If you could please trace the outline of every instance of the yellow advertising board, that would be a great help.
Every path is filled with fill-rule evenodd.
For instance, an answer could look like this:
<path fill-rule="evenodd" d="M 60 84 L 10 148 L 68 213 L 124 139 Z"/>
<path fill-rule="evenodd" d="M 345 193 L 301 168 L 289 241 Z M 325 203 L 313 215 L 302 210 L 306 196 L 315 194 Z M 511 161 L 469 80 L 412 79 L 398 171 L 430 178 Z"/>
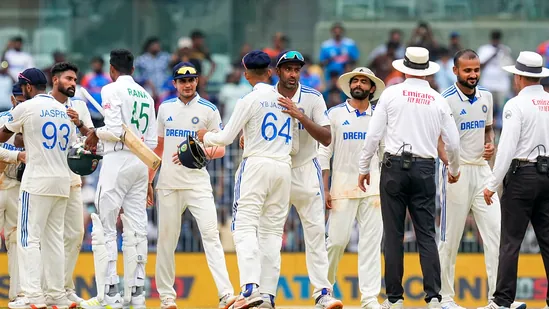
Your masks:
<path fill-rule="evenodd" d="M 216 308 L 218 301 L 217 291 L 204 255 L 200 253 L 176 254 L 176 278 L 175 287 L 178 297 L 178 305 L 183 308 Z M 485 305 L 487 301 L 487 282 L 483 254 L 460 254 L 457 261 L 456 278 L 456 301 L 461 305 L 468 308 L 474 308 Z M 303 253 L 283 253 L 281 277 L 279 281 L 276 304 L 280 306 L 313 306 L 313 301 L 309 296 L 312 290 L 306 270 L 305 257 Z M 544 268 L 540 255 L 524 255 L 520 257 L 517 300 L 525 301 L 530 308 L 541 308 L 545 306 L 545 298 L 547 287 Z M 348 306 L 360 306 L 360 293 L 358 288 L 357 265 L 357 254 L 346 254 L 339 265 L 338 281 L 334 289 L 335 296 L 341 299 Z M 405 307 L 425 307 L 421 270 L 417 254 L 405 254 L 405 270 L 403 282 L 405 293 Z M 79 258 L 75 273 L 76 292 L 84 298 L 94 297 L 96 289 L 94 281 L 93 256 L 88 253 L 82 253 Z M 156 256 L 150 253 L 146 270 L 148 278 L 147 283 L 147 307 L 160 307 L 156 289 L 154 273 Z M 9 281 L 7 273 L 7 254 L 1 254 L 0 260 L 0 307 L 6 307 Z M 230 278 L 236 291 L 238 291 L 238 268 L 235 254 L 227 254 L 226 257 Z M 121 254 L 117 263 L 121 274 L 123 269 L 122 256 Z M 384 288 L 382 287 L 380 301 L 384 300 Z"/>

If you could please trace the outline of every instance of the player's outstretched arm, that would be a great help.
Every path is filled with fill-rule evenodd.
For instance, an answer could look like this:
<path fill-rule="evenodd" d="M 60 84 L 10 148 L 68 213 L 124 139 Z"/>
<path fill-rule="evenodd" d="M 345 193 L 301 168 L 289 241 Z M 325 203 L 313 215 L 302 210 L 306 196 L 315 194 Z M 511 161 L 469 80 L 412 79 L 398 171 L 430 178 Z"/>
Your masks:
<path fill-rule="evenodd" d="M 242 99 L 240 99 L 237 103 L 233 112 L 227 124 L 224 129 L 218 132 L 207 132 L 207 130 L 198 130 L 198 139 L 203 142 L 205 147 L 216 146 L 225 146 L 231 144 L 252 116 L 252 105 L 248 102 Z"/>

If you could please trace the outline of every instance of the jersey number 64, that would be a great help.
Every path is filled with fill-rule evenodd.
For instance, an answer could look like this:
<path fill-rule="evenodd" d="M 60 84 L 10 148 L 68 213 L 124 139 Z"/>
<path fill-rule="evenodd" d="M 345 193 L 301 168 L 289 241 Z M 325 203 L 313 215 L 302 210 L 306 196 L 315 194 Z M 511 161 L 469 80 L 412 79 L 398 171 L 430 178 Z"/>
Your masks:
<path fill-rule="evenodd" d="M 280 137 L 285 138 L 285 143 L 288 144 L 292 138 L 290 133 L 291 131 L 291 118 L 287 118 L 286 122 L 282 126 L 279 130 L 274 122 L 278 120 L 277 116 L 274 113 L 270 112 L 265 115 L 262 123 L 261 130 L 262 135 L 265 140 L 270 141 L 274 140 L 276 137 Z M 273 121 L 269 121 L 271 117 Z"/>

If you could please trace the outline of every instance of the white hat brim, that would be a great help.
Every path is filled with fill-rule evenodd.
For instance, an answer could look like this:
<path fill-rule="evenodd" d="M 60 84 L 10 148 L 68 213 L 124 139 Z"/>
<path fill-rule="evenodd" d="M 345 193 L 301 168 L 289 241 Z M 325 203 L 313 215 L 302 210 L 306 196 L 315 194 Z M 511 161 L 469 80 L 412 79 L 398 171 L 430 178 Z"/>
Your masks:
<path fill-rule="evenodd" d="M 538 77 L 540 78 L 549 76 L 549 69 L 545 68 L 542 68 L 542 72 L 540 73 L 535 73 L 517 70 L 514 65 L 510 65 L 512 66 L 506 66 L 502 67 L 504 70 L 510 73 L 523 76 L 532 77 Z"/>
<path fill-rule="evenodd" d="M 340 88 L 345 94 L 347 97 L 352 99 L 350 88 L 350 81 L 353 77 L 358 76 L 363 76 L 368 78 L 375 83 L 376 89 L 371 100 L 369 101 L 374 101 L 378 99 L 383 91 L 385 90 L 385 83 L 380 79 L 374 75 L 362 72 L 349 72 L 340 76 L 338 80 L 338 84 Z"/>
<path fill-rule="evenodd" d="M 431 61 L 429 61 L 429 66 L 428 68 L 424 70 L 412 69 L 404 65 L 404 59 L 393 60 L 392 64 L 395 69 L 405 74 L 416 76 L 427 76 L 432 75 L 436 73 L 440 70 L 440 66 L 436 63 Z"/>

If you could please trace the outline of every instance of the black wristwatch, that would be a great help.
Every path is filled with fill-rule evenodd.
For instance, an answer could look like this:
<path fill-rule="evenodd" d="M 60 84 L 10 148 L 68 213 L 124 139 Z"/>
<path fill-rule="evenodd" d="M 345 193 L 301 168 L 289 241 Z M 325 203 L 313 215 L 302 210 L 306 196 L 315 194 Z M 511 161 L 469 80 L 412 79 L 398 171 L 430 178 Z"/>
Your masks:
<path fill-rule="evenodd" d="M 81 128 L 85 125 L 84 124 L 82 120 L 81 119 L 79 125 L 75 126 L 79 129 Z"/>

